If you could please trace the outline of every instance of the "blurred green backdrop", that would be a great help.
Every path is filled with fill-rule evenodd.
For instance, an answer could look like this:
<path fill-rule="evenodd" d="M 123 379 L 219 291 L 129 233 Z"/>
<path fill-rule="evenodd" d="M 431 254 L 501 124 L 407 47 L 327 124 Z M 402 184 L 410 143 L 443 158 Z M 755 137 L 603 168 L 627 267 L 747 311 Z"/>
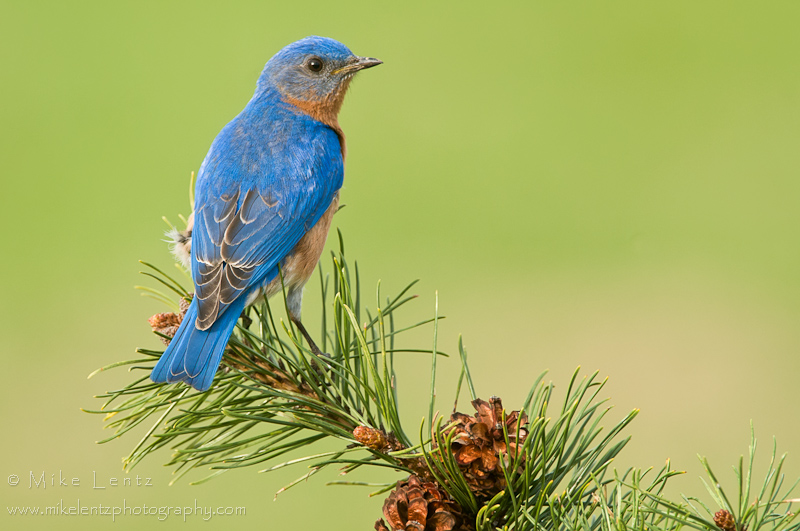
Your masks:
<path fill-rule="evenodd" d="M 283 45 L 312 33 L 338 38 L 359 54 L 380 57 L 386 64 L 359 76 L 340 117 L 350 148 L 343 199 L 347 206 L 333 221 L 346 234 L 348 255 L 359 260 L 366 286 L 380 278 L 389 292 L 421 277 L 409 320 L 432 315 L 435 289 L 444 315 L 440 346 L 454 353 L 458 333 L 464 333 L 480 395 L 500 394 L 509 410 L 522 400 L 530 383 L 545 368 L 562 388 L 575 366 L 609 375 L 614 420 L 635 406 L 642 409 L 620 466 L 661 465 L 667 457 L 690 474 L 675 481 L 679 491 L 702 494 L 695 453 L 706 454 L 729 481 L 727 467 L 747 449 L 749 421 L 753 418 L 765 458 L 772 434 L 790 455 L 790 476 L 800 476 L 799 376 L 800 366 L 800 67 L 800 4 L 792 1 L 750 2 L 675 0 L 668 2 L 398 2 L 391 6 L 366 2 L 14 2 L 0 1 L 0 214 L 5 237 L 0 265 L 0 344 L 3 356 L 2 496 L 7 505 L 118 504 L 246 506 L 247 516 L 189 520 L 207 529 L 369 529 L 380 514 L 381 500 L 315 478 L 272 501 L 274 491 L 303 472 L 303 468 L 260 476 L 255 469 L 230 473 L 202 486 L 172 485 L 163 453 L 132 473 L 151 478 L 152 487 L 94 489 L 124 475 L 118 461 L 138 441 L 135 436 L 100 447 L 102 419 L 78 411 L 100 405 L 90 397 L 128 381 L 124 370 L 86 380 L 94 368 L 132 356 L 136 346 L 156 346 L 145 319 L 163 308 L 130 289 L 140 282 L 138 258 L 169 265 L 161 218 L 188 214 L 188 174 L 198 167 L 217 131 L 245 105 L 264 62 Z M 412 426 L 426 413 L 428 359 L 409 357 L 401 367 L 401 401 Z M 111 517 L 12 517 L 3 509 L 3 529 L 107 529 Z M 456 361 L 442 363 L 440 408 L 450 409 Z M 117 519 L 115 529 L 137 529 L 156 521 L 150 516 Z M 29 474 L 48 476 L 48 488 L 29 488 Z M 58 471 L 81 486 L 58 487 Z M 171 516 L 163 528 L 188 525 Z M 305 319 L 315 319 L 312 293 Z M 13 473 L 22 479 L 15 488 L 5 481 Z M 413 338 L 428 347 L 428 333 Z"/>

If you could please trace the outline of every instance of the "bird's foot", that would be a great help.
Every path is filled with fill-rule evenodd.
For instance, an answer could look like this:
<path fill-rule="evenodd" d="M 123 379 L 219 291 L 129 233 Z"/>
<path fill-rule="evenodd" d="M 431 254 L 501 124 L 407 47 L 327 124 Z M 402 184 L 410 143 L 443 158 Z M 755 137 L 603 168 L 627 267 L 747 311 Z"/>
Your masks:
<path fill-rule="evenodd" d="M 310 346 L 313 354 L 318 357 L 323 358 L 331 359 L 332 357 L 329 353 L 323 352 L 314 344 L 312 343 Z"/>
<path fill-rule="evenodd" d="M 309 334 L 299 319 L 293 319 L 293 321 L 307 342 L 312 353 L 317 357 L 329 359 L 333 357 L 329 354 L 324 352 L 318 347 Z"/>

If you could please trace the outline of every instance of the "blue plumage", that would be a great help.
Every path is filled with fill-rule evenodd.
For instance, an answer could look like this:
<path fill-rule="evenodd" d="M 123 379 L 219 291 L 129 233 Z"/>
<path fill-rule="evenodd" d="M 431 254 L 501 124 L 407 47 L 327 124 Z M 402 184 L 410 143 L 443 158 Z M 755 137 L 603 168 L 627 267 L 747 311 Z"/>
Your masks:
<path fill-rule="evenodd" d="M 196 293 L 178 331 L 150 376 L 156 382 L 186 382 L 202 392 L 210 387 L 229 338 L 244 307 L 265 293 L 268 297 L 280 289 L 276 278 L 280 266 L 288 292 L 290 315 L 315 351 L 319 352 L 300 321 L 302 289 L 320 257 L 342 183 L 345 146 L 337 116 L 350 80 L 357 71 L 381 63 L 374 59 L 354 56 L 343 44 L 322 37 L 309 37 L 285 47 L 268 62 L 258 81 L 256 92 L 243 111 L 220 131 L 201 166 L 196 187 L 194 219 L 191 240 L 191 269 Z"/>

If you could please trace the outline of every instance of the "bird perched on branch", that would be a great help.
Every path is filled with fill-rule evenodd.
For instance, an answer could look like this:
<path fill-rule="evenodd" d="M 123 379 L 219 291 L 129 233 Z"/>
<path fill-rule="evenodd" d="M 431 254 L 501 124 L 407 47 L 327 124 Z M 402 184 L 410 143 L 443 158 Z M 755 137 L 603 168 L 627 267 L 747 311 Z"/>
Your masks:
<path fill-rule="evenodd" d="M 381 64 L 378 59 L 356 56 L 344 45 L 329 38 L 309 37 L 286 46 L 268 61 L 258 80 L 255 94 L 241 113 L 219 132 L 200 168 L 196 185 L 191 242 L 191 271 L 196 293 L 177 332 L 151 374 L 154 382 L 186 382 L 202 392 L 209 389 L 237 320 L 245 307 L 263 295 L 270 296 L 282 290 L 281 275 L 287 292 L 289 315 L 316 354 L 322 354 L 300 321 L 303 286 L 315 269 L 325 243 L 333 214 L 337 211 L 345 154 L 345 140 L 337 117 L 350 82 L 358 71 Z"/>

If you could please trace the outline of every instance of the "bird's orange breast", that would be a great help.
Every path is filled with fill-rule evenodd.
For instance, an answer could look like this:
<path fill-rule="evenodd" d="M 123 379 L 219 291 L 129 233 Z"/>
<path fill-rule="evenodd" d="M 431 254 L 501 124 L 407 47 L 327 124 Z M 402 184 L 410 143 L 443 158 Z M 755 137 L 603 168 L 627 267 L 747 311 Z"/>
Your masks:
<path fill-rule="evenodd" d="M 311 277 L 318 263 L 328 235 L 333 215 L 338 210 L 339 196 L 338 191 L 328 208 L 319 220 L 301 239 L 293 249 L 291 254 L 286 258 L 284 267 L 286 276 L 291 278 L 290 283 L 295 284 L 303 284 Z"/>

